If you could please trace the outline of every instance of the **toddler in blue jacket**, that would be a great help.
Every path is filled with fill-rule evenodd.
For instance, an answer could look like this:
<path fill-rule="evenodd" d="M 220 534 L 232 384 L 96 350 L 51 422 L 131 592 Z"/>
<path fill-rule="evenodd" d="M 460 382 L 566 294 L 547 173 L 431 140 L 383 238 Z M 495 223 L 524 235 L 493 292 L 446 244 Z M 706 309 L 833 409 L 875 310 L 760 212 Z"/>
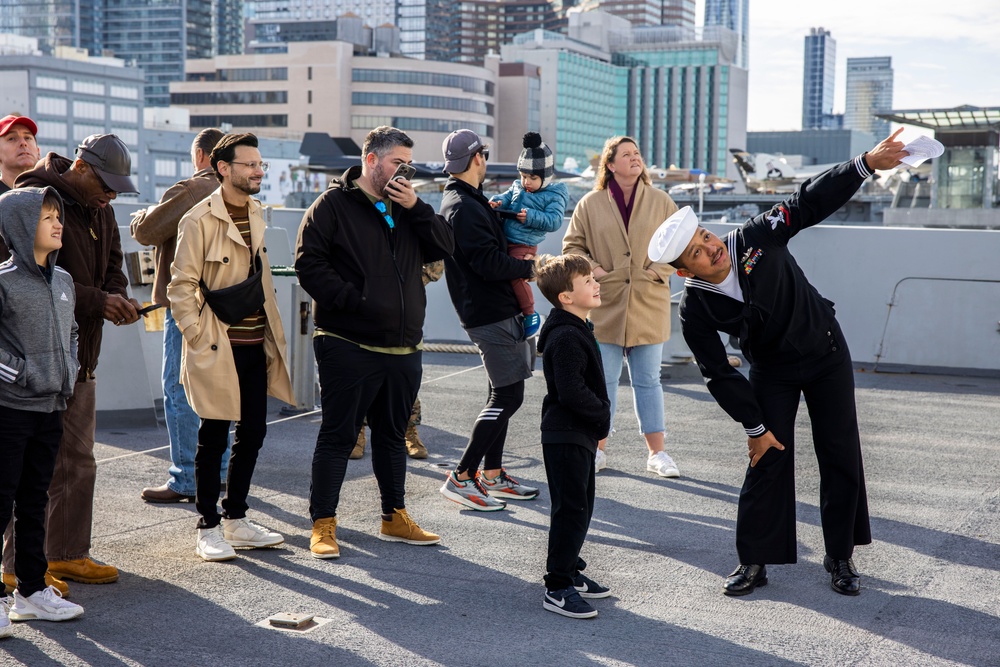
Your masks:
<path fill-rule="evenodd" d="M 521 178 L 513 183 L 507 191 L 490 199 L 490 204 L 493 208 L 509 212 L 504 218 L 504 229 L 508 244 L 508 255 L 518 259 L 537 254 L 537 245 L 543 240 L 546 233 L 556 231 L 562 226 L 569 199 L 568 191 L 565 185 L 555 181 L 553 153 L 536 132 L 528 132 L 523 137 L 522 143 L 523 149 L 518 159 L 517 166 Z M 535 336 L 541 325 L 541 318 L 535 311 L 532 290 L 525 279 L 514 279 L 512 284 L 524 317 L 524 329 L 526 337 Z"/>

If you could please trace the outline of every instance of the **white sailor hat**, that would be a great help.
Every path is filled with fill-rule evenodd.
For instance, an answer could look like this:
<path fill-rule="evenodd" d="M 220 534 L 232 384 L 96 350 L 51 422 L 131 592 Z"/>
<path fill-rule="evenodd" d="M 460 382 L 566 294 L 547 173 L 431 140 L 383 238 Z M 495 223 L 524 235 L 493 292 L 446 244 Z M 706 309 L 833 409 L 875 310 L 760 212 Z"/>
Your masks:
<path fill-rule="evenodd" d="M 694 235 L 699 225 L 697 216 L 693 212 L 690 206 L 685 206 L 677 211 L 661 224 L 654 233 L 649 243 L 648 250 L 648 257 L 655 262 L 671 262 L 677 259 L 686 249 L 688 244 Z"/>

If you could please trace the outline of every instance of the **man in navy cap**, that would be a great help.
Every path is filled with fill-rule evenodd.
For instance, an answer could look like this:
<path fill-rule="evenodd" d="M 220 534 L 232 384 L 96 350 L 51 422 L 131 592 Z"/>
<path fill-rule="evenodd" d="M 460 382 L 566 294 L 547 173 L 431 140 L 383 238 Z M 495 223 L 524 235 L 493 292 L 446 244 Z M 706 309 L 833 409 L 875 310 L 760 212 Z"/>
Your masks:
<path fill-rule="evenodd" d="M 36 143 L 37 125 L 29 117 L 17 115 L 9 115 L 0 120 L 0 194 L 13 188 L 16 177 L 34 166 L 40 157 L 39 149 Z"/>
<path fill-rule="evenodd" d="M 15 186 L 54 187 L 64 201 L 63 242 L 57 264 L 72 275 L 76 288 L 75 314 L 79 329 L 78 357 L 81 368 L 64 416 L 64 431 L 49 492 L 45 551 L 49 562 L 49 573 L 57 578 L 91 584 L 109 583 L 118 580 L 117 568 L 93 561 L 90 556 L 96 462 L 93 454 L 96 420 L 96 367 L 100 351 L 104 320 L 123 326 L 136 322 L 141 305 L 127 294 L 128 281 L 122 269 L 123 256 L 117 222 L 110 204 L 120 193 L 138 193 L 131 177 L 131 157 L 127 146 L 115 134 L 89 135 L 77 148 L 77 158 L 73 160 L 50 152 L 33 168 L 17 177 Z M 4 545 L 4 572 L 13 572 L 13 550 Z"/>
<path fill-rule="evenodd" d="M 792 196 L 721 238 L 700 226 L 689 206 L 677 212 L 661 225 L 648 244 L 650 260 L 670 263 L 686 281 L 679 311 L 685 341 L 693 352 L 711 394 L 733 419 L 742 423 L 747 435 L 749 465 L 739 499 L 736 528 L 736 544 L 740 564 L 724 583 L 723 594 L 741 597 L 768 583 L 766 564 L 796 563 L 794 458 L 794 425 L 801 395 L 808 406 L 821 481 L 819 506 L 826 553 L 823 564 L 831 576 L 831 589 L 849 597 L 860 593 L 860 579 L 853 562 L 854 546 L 872 543 L 855 401 L 852 359 L 831 302 L 823 298 L 810 283 L 787 249 L 790 239 L 800 231 L 825 219 L 846 203 L 874 171 L 895 167 L 906 154 L 897 132 L 870 151 L 804 182 Z M 738 337 L 741 349 L 751 365 L 748 380 L 730 365 L 719 332 Z"/>

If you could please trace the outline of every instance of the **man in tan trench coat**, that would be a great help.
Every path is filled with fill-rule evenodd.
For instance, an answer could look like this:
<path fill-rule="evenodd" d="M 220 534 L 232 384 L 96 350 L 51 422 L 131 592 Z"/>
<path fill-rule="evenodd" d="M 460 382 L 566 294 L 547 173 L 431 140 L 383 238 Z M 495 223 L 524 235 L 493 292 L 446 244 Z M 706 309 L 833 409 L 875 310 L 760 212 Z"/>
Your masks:
<path fill-rule="evenodd" d="M 234 547 L 267 547 L 282 543 L 284 537 L 246 520 L 248 493 L 257 458 L 266 432 L 267 394 L 294 404 L 286 356 L 286 342 L 274 295 L 273 283 L 263 242 L 265 225 L 260 202 L 250 196 L 258 192 L 268 164 L 263 162 L 253 134 L 232 134 L 224 136 L 212 151 L 211 164 L 222 186 L 187 213 L 180 223 L 176 252 L 167 292 L 177 324 L 183 336 L 181 379 L 190 405 L 201 418 L 195 462 L 196 506 L 201 516 L 197 526 L 196 554 L 209 562 L 236 558 Z M 252 296 L 230 297 L 226 324 L 204 295 L 251 280 L 259 270 L 264 303 L 256 303 Z M 218 508 L 221 458 L 227 448 L 229 424 L 236 420 L 236 431 L 230 458 L 227 488 L 220 515 Z M 240 319 L 234 320 L 232 311 L 238 311 Z"/>

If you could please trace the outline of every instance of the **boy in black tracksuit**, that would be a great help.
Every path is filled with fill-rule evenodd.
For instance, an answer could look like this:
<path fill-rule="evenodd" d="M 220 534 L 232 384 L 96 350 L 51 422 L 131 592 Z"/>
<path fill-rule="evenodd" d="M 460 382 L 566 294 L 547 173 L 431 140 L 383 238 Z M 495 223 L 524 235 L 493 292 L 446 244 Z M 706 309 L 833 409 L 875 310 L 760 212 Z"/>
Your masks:
<path fill-rule="evenodd" d="M 552 500 L 545 582 L 547 590 L 543 603 L 544 609 L 573 618 L 593 618 L 599 613 L 582 598 L 604 598 L 611 592 L 582 574 L 586 564 L 579 556 L 593 511 L 595 494 L 595 476 L 594 459 L 598 441 L 607 436 L 610 426 L 610 403 L 607 393 L 599 347 L 588 317 L 590 310 L 600 305 L 600 287 L 594 278 L 588 260 L 576 255 L 565 255 L 548 260 L 537 272 L 538 287 L 554 307 L 541 330 L 537 348 L 542 352 L 547 394 L 543 400 L 541 426 L 544 463 Z"/>

